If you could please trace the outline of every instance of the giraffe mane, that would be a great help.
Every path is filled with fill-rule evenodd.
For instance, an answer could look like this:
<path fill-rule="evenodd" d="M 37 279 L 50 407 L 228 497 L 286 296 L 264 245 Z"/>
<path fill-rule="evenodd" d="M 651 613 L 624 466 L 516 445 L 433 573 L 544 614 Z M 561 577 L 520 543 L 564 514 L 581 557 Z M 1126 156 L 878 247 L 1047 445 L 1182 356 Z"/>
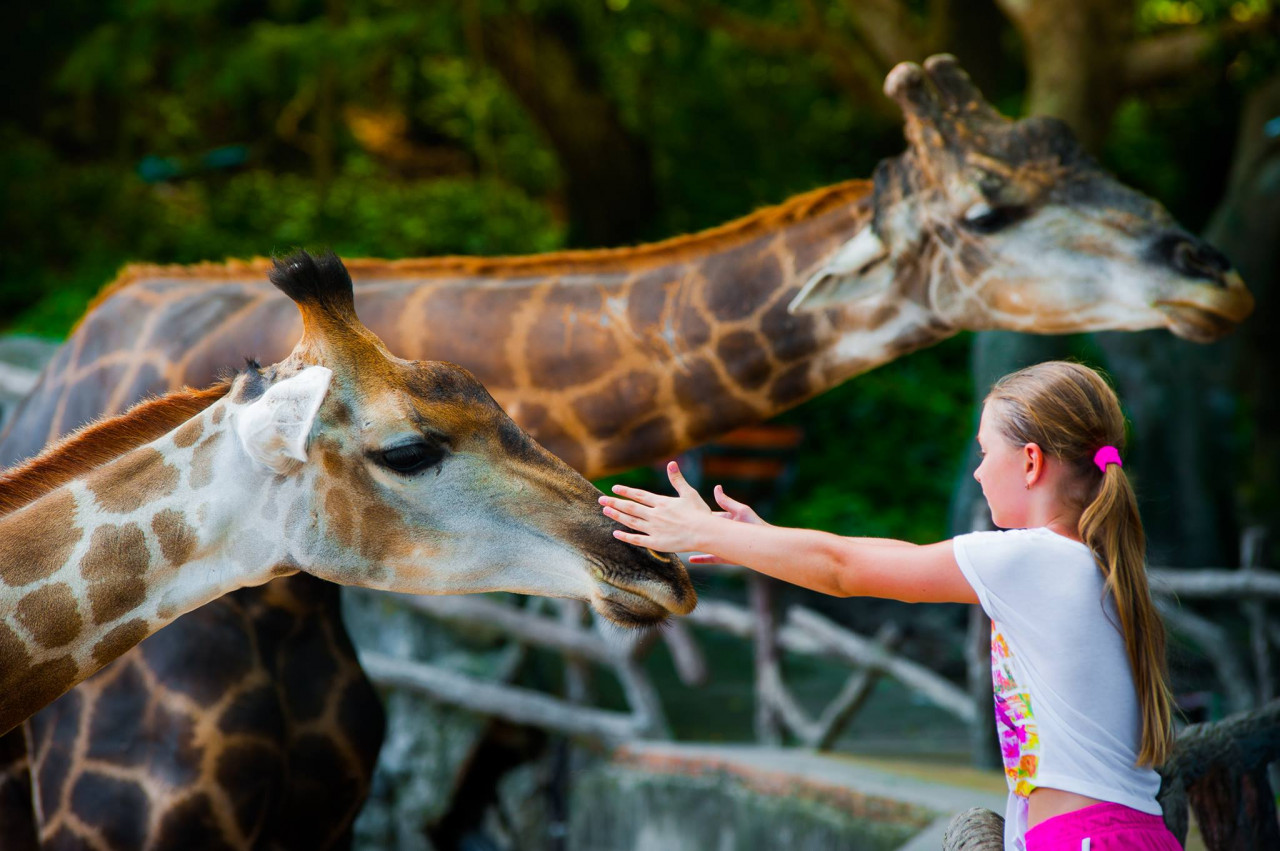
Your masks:
<path fill-rule="evenodd" d="M 798 194 L 779 204 L 764 207 L 738 219 L 697 232 L 630 247 L 565 250 L 540 254 L 493 257 L 459 255 L 391 260 L 372 258 L 354 258 L 343 261 L 354 277 L 422 275 L 443 275 L 500 277 L 536 273 L 558 266 L 581 265 L 600 270 L 631 269 L 648 261 L 663 263 L 687 253 L 699 253 L 761 234 L 822 213 L 870 193 L 872 183 L 858 178 Z M 187 264 L 129 264 L 93 298 L 80 321 L 118 291 L 137 282 L 157 278 L 239 280 L 267 279 L 274 262 L 268 257 Z"/>
<path fill-rule="evenodd" d="M 8 514 L 94 469 L 162 436 L 201 412 L 228 393 L 232 379 L 228 377 L 204 389 L 186 388 L 140 402 L 122 414 L 87 424 L 23 463 L 0 473 L 0 517 Z"/>

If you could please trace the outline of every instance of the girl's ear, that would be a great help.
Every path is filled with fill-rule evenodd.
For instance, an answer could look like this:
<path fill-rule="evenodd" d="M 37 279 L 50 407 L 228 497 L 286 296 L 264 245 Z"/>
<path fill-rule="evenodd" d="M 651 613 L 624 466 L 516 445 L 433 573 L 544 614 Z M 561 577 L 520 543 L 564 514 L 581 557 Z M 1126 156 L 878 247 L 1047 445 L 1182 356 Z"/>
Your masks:
<path fill-rule="evenodd" d="M 1026 476 L 1026 483 L 1028 487 L 1038 481 L 1044 470 L 1044 455 L 1037 443 L 1028 443 L 1023 447 L 1024 463 L 1024 472 Z"/>
<path fill-rule="evenodd" d="M 245 451 L 257 462 L 279 474 L 287 473 L 300 462 L 305 461 L 307 440 L 319 408 L 328 390 L 332 375 L 331 369 L 320 366 L 310 366 L 298 373 L 271 386 L 256 400 L 233 413 L 233 427 Z"/>

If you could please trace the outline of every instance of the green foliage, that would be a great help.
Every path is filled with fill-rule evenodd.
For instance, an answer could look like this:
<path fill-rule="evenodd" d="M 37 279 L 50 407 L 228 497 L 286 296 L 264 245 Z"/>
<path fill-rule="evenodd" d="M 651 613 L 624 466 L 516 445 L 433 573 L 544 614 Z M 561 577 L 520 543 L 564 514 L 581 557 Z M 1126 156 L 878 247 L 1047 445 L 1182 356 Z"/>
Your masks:
<path fill-rule="evenodd" d="M 27 241 L 0 255 L 0 299 L 13 305 L 34 288 L 49 294 L 10 321 L 12 330 L 58 337 L 67 331 L 93 294 L 129 261 L 176 262 L 269 255 L 301 245 L 330 247 L 344 256 L 403 257 L 448 254 L 504 254 L 546 251 L 561 244 L 563 230 L 546 209 L 515 188 L 492 179 L 397 181 L 374 175 L 342 174 L 325 188 L 305 176 L 253 170 L 218 179 L 149 187 L 135 176 L 102 166 L 62 167 L 60 179 L 51 183 L 46 176 L 55 168 L 48 152 L 29 140 L 7 148 L 9 155 L 0 158 L 0 173 L 18 206 L 7 209 L 6 231 L 27 234 Z"/>
<path fill-rule="evenodd" d="M 972 385 L 968 369 L 969 337 L 965 335 L 898 360 L 856 378 L 785 415 L 781 420 L 803 426 L 806 437 L 796 461 L 796 477 L 780 503 L 775 520 L 785 525 L 812 527 L 844 535 L 900 538 L 926 544 L 946 536 L 949 498 L 967 442 L 973 440 Z"/>
<path fill-rule="evenodd" d="M 791 0 L 666 4 L 621 0 L 489 0 L 460 4 L 388 0 L 56 0 L 14 7 L 10 31 L 29 34 L 0 55 L 0 71 L 16 85 L 0 123 L 0 180 L 7 202 L 0 216 L 0 329 L 63 334 L 91 296 L 128 261 L 181 262 L 267 254 L 299 245 L 329 245 L 344 255 L 385 257 L 532 252 L 562 247 L 575 211 L 564 209 L 565 172 L 546 121 L 525 103 L 478 48 L 479 36 L 494 20 L 550 21 L 587 68 L 587 85 L 640 143 L 652 167 L 659 208 L 647 231 L 657 237 L 711 226 L 812 187 L 870 174 L 877 161 L 902 150 L 901 127 L 891 106 L 874 92 L 840 83 L 830 52 L 782 44 L 813 13 L 831 37 L 848 37 L 857 4 L 799 4 Z M 777 520 L 848 533 L 925 539 L 942 535 L 950 481 L 972 426 L 966 343 L 963 338 L 875 370 L 786 416 L 808 433 L 790 493 L 777 509 Z M 1232 62 L 1224 79 L 1208 75 L 1194 85 L 1152 93 L 1122 105 L 1102 158 L 1121 178 L 1165 201 L 1184 224 L 1198 230 L 1222 191 L 1238 88 L 1276 67 L 1276 40 L 1267 33 Z M 1224 25 L 1271 11 L 1272 0 L 1139 0 L 1133 24 L 1140 35 L 1163 35 L 1201 22 Z M 1006 26 L 985 47 L 1003 60 L 990 63 L 988 93 L 1008 113 L 1017 109 L 1025 82 L 1016 33 Z M 243 166 L 212 168 L 205 155 L 230 145 L 243 153 Z M 163 182 L 147 183 L 138 171 L 147 162 L 173 171 Z M 721 11 L 744 27 L 709 25 L 698 10 Z M 911 1 L 906 8 L 917 22 L 935 5 Z M 627 481 L 658 485 L 648 471 L 634 471 Z M 361 131 L 356 110 L 371 117 L 372 132 Z"/>

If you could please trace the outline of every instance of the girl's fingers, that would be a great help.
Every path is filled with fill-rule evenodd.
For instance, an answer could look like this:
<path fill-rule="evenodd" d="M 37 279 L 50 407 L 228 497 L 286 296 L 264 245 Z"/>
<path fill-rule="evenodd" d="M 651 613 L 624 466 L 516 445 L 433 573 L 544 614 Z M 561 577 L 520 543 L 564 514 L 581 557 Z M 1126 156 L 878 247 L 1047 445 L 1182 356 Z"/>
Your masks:
<path fill-rule="evenodd" d="M 648 518 L 652 509 L 634 501 L 618 499 L 606 496 L 601 496 L 597 499 L 601 505 L 619 512 L 640 518 Z"/>
<path fill-rule="evenodd" d="M 680 470 L 676 461 L 669 461 L 667 465 L 667 472 L 669 480 L 679 495 L 683 497 L 688 496 L 698 497 L 699 501 L 701 500 L 696 491 L 687 481 Z"/>
<path fill-rule="evenodd" d="M 628 487 L 623 485 L 614 485 L 611 489 L 614 493 L 639 503 L 650 507 L 654 506 L 661 497 L 657 495 L 641 489 Z"/>
<path fill-rule="evenodd" d="M 694 554 L 689 556 L 687 560 L 689 564 L 699 565 L 727 564 L 730 563 L 713 554 Z"/>
<path fill-rule="evenodd" d="M 726 494 L 721 485 L 717 484 L 714 489 L 714 498 L 718 504 L 729 512 L 735 512 L 748 506 L 731 498 Z"/>
<path fill-rule="evenodd" d="M 631 528 L 643 531 L 648 525 L 643 519 L 617 510 L 607 506 L 603 509 L 603 513 L 610 518 Z"/>
<path fill-rule="evenodd" d="M 624 542 L 638 546 L 647 546 L 648 536 L 632 533 L 625 532 L 621 530 L 613 530 L 614 537 Z"/>

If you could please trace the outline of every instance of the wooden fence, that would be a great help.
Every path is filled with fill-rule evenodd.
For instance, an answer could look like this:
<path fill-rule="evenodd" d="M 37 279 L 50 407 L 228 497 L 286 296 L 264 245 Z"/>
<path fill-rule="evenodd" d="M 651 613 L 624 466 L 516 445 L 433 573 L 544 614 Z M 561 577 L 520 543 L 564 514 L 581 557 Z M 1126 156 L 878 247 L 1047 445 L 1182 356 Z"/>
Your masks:
<path fill-rule="evenodd" d="M 730 566 L 717 566 L 721 574 L 742 576 L 748 585 L 748 606 L 705 597 L 693 613 L 659 630 L 636 634 L 595 622 L 581 603 L 557 600 L 549 613 L 547 601 L 529 601 L 524 607 L 485 597 L 419 597 L 399 594 L 399 604 L 464 632 L 503 633 L 520 647 L 538 647 L 562 654 L 566 668 L 567 696 L 555 696 L 503 683 L 475 679 L 426 663 L 364 653 L 361 658 L 372 679 L 383 686 L 412 689 L 447 704 L 560 733 L 606 741 L 669 737 L 669 729 L 659 697 L 641 662 L 657 640 L 667 645 L 682 683 L 693 688 L 705 682 L 708 668 L 693 630 L 718 631 L 753 643 L 755 664 L 755 734 L 761 743 L 778 744 L 788 735 L 803 746 L 827 750 L 864 705 L 879 678 L 890 677 L 915 694 L 972 727 L 978 752 L 992 726 L 987 635 L 989 623 L 976 606 L 969 645 L 968 683 L 957 684 L 896 651 L 902 631 L 890 622 L 873 636 L 855 632 L 800 604 L 778 613 L 775 580 Z M 1241 712 L 1262 704 L 1273 696 L 1272 650 L 1280 641 L 1280 628 L 1267 618 L 1268 607 L 1280 599 L 1280 574 L 1256 567 L 1258 532 L 1246 535 L 1245 562 L 1240 569 L 1186 570 L 1150 569 L 1152 591 L 1172 633 L 1195 644 L 1217 671 L 1230 711 Z M 815 718 L 806 713 L 788 686 L 781 662 L 783 654 L 819 657 L 846 665 L 850 670 L 842 689 Z M 1227 627 L 1180 605 L 1190 600 L 1236 600 L 1249 631 L 1249 652 L 1242 653 Z M 630 705 L 625 713 L 586 706 L 583 684 L 591 665 L 613 672 Z"/>

